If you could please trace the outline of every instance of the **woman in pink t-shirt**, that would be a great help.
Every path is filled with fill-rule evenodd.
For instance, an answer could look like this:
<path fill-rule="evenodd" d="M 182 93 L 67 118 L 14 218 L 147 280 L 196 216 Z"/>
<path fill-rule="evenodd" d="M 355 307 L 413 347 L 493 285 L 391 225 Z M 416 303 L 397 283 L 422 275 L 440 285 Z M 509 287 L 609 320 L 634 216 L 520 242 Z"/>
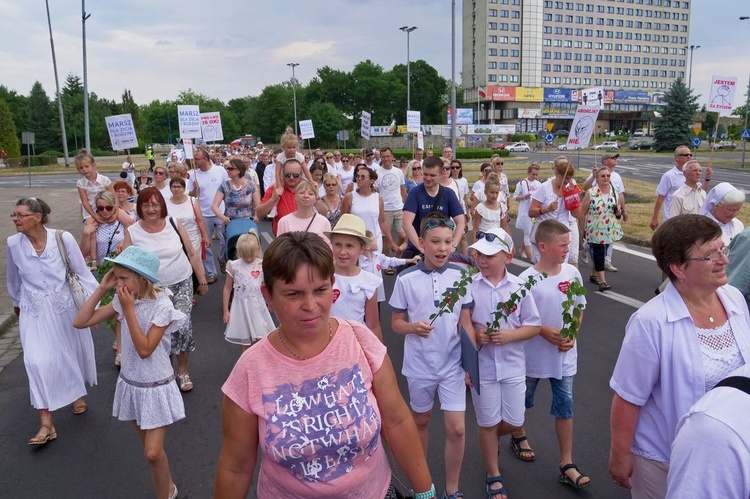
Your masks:
<path fill-rule="evenodd" d="M 297 231 L 314 233 L 320 235 L 330 245 L 328 238 L 323 234 L 331 230 L 331 225 L 329 221 L 326 217 L 315 212 L 314 207 L 317 200 L 316 190 L 314 186 L 311 182 L 303 180 L 297 186 L 295 190 L 295 198 L 298 210 L 286 215 L 280 219 L 277 230 L 277 236 L 289 232 Z"/>
<path fill-rule="evenodd" d="M 291 232 L 278 236 L 266 250 L 263 263 L 264 284 L 261 289 L 271 311 L 276 314 L 280 326 L 243 354 L 222 389 L 225 394 L 222 411 L 223 440 L 214 493 L 215 497 L 245 498 L 252 484 L 259 448 L 261 465 L 257 487 L 258 498 L 295 497 L 326 497 L 330 498 L 383 497 L 391 493 L 391 470 L 380 436 L 387 435 L 390 449 L 419 497 L 434 497 L 434 488 L 413 420 L 398 388 L 393 368 L 384 346 L 365 326 L 330 317 L 333 294 L 333 256 L 330 248 L 321 237 L 311 233 Z"/>

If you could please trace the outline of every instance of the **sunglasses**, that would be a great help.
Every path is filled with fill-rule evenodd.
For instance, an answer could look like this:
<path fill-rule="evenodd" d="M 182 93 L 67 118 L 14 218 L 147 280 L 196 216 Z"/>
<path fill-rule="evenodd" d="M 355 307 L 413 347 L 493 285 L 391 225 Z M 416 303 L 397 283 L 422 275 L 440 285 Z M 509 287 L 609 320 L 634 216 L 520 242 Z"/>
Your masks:
<path fill-rule="evenodd" d="M 449 166 L 441 168 L 444 170 L 442 171 L 447 171 L 451 170 L 451 167 Z"/>
<path fill-rule="evenodd" d="M 417 171 L 423 169 L 420 167 L 412 167 L 413 172 L 414 171 Z"/>
<path fill-rule="evenodd" d="M 461 168 L 461 166 L 451 166 L 450 168 L 453 170 L 460 170 Z"/>
<path fill-rule="evenodd" d="M 115 208 L 112 206 L 97 206 L 96 209 L 97 212 L 102 212 L 107 211 L 105 212 L 110 212 Z"/>
<path fill-rule="evenodd" d="M 370 179 L 369 175 L 363 174 L 358 174 L 356 177 L 357 180 L 366 180 Z"/>
<path fill-rule="evenodd" d="M 498 240 L 504 243 L 504 240 L 498 236 L 492 233 L 487 233 L 479 231 L 477 233 L 477 239 L 482 239 L 482 238 L 486 239 L 490 243 L 496 241 L 494 240 Z"/>
<path fill-rule="evenodd" d="M 233 171 L 238 170 L 237 168 L 233 167 L 225 167 L 226 171 Z"/>
<path fill-rule="evenodd" d="M 680 153 L 682 154 L 677 154 L 677 156 L 684 157 L 692 157 L 692 154 L 690 153 Z"/>
<path fill-rule="evenodd" d="M 428 220 L 425 224 L 422 230 L 422 237 L 428 229 L 432 229 L 438 227 L 445 227 L 455 230 L 455 222 L 450 218 L 442 218 L 436 217 Z"/>
<path fill-rule="evenodd" d="M 342 155 L 338 154 L 334 154 L 333 158 L 334 157 L 339 157 Z"/>
<path fill-rule="evenodd" d="M 157 171 L 153 173 L 155 174 L 153 175 L 166 175 L 166 172 L 159 171 Z"/>
<path fill-rule="evenodd" d="M 342 162 L 347 163 L 350 161 L 347 159 L 342 159 Z"/>
<path fill-rule="evenodd" d="M 337 184 L 335 183 L 327 183 L 323 185 L 326 187 L 337 187 Z"/>
<path fill-rule="evenodd" d="M 295 178 L 295 179 L 300 177 L 300 173 L 285 173 L 284 176 L 286 178 Z"/>

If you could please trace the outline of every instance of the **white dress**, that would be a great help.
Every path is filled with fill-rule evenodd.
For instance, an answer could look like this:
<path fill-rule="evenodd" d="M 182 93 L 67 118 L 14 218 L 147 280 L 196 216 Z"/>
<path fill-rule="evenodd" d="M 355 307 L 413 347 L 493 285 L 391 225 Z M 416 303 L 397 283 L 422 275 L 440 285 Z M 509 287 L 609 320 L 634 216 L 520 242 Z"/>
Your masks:
<path fill-rule="evenodd" d="M 96 385 L 97 379 L 93 342 L 89 328 L 79 329 L 71 327 L 77 312 L 65 276 L 65 268 L 57 243 L 54 229 L 47 228 L 47 245 L 38 257 L 30 241 L 24 234 L 18 233 L 8 238 L 7 289 L 13 305 L 20 308 L 19 327 L 24 363 L 29 381 L 31 403 L 34 408 L 53 411 L 70 404 L 87 393 L 85 383 Z M 72 235 L 66 232 L 63 239 L 72 268 L 79 276 L 81 284 L 89 295 L 95 290 L 98 284 L 86 265 L 77 243 Z"/>
<path fill-rule="evenodd" d="M 147 335 L 152 324 L 158 326 L 167 326 L 159 344 L 148 358 L 143 359 L 139 356 L 133 343 L 128 325 L 125 319 L 120 301 L 116 294 L 112 303 L 122 325 L 122 351 L 120 375 L 117 380 L 113 406 L 113 416 L 122 421 L 135 421 L 142 430 L 153 429 L 168 425 L 185 417 L 185 412 L 182 397 L 176 383 L 173 368 L 170 361 L 171 336 L 179 327 L 186 318 L 185 314 L 175 309 L 169 297 L 170 291 L 165 289 L 153 300 L 137 300 L 134 305 L 137 322 L 142 332 Z"/>
<path fill-rule="evenodd" d="M 249 345 L 262 338 L 276 328 L 259 289 L 263 281 L 262 260 L 256 258 L 252 263 L 248 263 L 242 259 L 227 262 L 226 271 L 233 279 L 234 298 L 231 305 L 230 318 L 225 331 L 225 338 L 228 342 L 243 345 Z"/>
<path fill-rule="evenodd" d="M 195 251 L 200 254 L 201 234 L 196 217 L 196 210 L 201 209 L 195 203 L 194 198 L 188 197 L 187 200 L 179 204 L 173 202 L 171 198 L 166 200 L 168 215 L 178 220 L 184 227 L 189 237 Z"/>
<path fill-rule="evenodd" d="M 383 248 L 382 235 L 382 231 L 379 224 L 380 210 L 380 195 L 374 191 L 368 196 L 361 196 L 356 189 L 352 193 L 352 200 L 350 209 L 350 213 L 359 217 L 365 222 L 366 229 L 371 231 L 378 246 L 377 251 L 382 252 Z"/>

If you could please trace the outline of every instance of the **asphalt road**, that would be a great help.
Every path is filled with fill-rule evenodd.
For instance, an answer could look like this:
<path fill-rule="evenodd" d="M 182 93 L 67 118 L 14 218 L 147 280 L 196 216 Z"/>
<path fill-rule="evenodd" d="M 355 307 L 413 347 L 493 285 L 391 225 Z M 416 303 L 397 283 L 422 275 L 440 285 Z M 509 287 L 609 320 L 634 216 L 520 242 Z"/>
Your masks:
<path fill-rule="evenodd" d="M 117 371 L 113 366 L 112 337 L 110 331 L 94 330 L 99 384 L 89 390 L 87 414 L 73 417 L 68 407 L 57 411 L 54 416 L 59 438 L 42 449 L 28 448 L 26 442 L 38 428 L 37 414 L 29 404 L 28 384 L 21 356 L 13 361 L 0 375 L 0 497 L 10 498 L 33 497 L 79 497 L 131 498 L 152 497 L 149 469 L 143 458 L 140 442 L 130 424 L 118 421 L 110 416 Z M 574 491 L 557 482 L 559 459 L 553 419 L 549 414 L 550 390 L 541 385 L 537 393 L 536 407 L 527 413 L 527 431 L 538 458 L 534 463 L 519 462 L 509 450 L 507 437 L 501 442 L 500 465 L 510 497 L 518 499 L 557 497 L 623 498 L 629 496 L 613 484 L 607 473 L 609 438 L 609 410 L 612 394 L 608 384 L 628 319 L 638 306 L 652 297 L 661 277 L 652 260 L 627 249 L 615 252 L 614 262 L 620 271 L 607 277 L 614 290 L 601 294 L 589 285 L 588 305 L 579 340 L 579 369 L 575 383 L 575 436 L 574 459 L 583 471 L 591 476 L 593 485 L 584 491 Z M 197 348 L 191 356 L 190 371 L 196 389 L 184 396 L 187 418 L 171 426 L 167 434 L 166 449 L 181 498 L 209 498 L 211 494 L 216 464 L 221 442 L 220 409 L 222 396 L 220 388 L 241 352 L 239 347 L 224 341 L 220 307 L 222 279 L 194 308 L 193 319 Z M 484 497 L 484 470 L 478 446 L 475 417 L 468 397 L 466 451 L 460 484 L 467 498 Z M 437 409 L 432 424 L 428 461 L 438 490 L 444 485 L 442 417 Z M 381 315 L 384 337 L 395 367 L 399 372 L 402 361 L 403 338 L 390 331 L 390 313 L 384 308 Z M 509 269 L 517 275 L 524 268 L 514 264 Z M 394 278 L 386 276 L 387 290 L 391 289 Z M 402 393 L 407 394 L 405 381 L 400 379 Z M 268 234 L 268 223 L 264 222 L 260 228 Z M 586 277 L 589 267 L 581 269 Z"/>

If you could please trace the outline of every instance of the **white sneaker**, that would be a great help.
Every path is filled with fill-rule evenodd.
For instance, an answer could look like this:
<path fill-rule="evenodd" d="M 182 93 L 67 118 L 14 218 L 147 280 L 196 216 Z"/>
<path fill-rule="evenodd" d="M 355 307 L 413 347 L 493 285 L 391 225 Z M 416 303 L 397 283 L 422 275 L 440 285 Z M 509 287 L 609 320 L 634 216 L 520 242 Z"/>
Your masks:
<path fill-rule="evenodd" d="M 579 259 L 582 263 L 587 264 L 589 263 L 589 256 L 588 252 L 584 249 L 582 249 L 579 255 Z"/>
<path fill-rule="evenodd" d="M 619 270 L 610 263 L 612 262 L 605 262 L 605 271 L 613 272 L 617 272 Z"/>

